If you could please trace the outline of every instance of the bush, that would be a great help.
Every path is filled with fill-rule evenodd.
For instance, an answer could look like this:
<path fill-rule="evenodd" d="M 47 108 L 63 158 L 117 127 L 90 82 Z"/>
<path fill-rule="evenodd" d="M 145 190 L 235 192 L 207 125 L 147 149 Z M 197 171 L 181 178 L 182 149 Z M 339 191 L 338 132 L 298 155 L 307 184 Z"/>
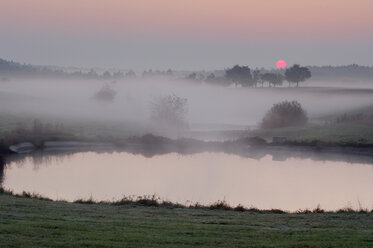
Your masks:
<path fill-rule="evenodd" d="M 183 129 L 187 127 L 186 116 L 188 112 L 188 104 L 187 99 L 176 96 L 173 94 L 162 97 L 155 98 L 151 106 L 151 118 L 154 122 L 156 124 L 160 126 L 177 129 Z"/>
<path fill-rule="evenodd" d="M 296 101 L 284 101 L 274 105 L 266 114 L 263 119 L 261 125 L 262 128 L 278 128 L 292 126 L 302 126 L 306 124 L 308 120 L 306 112 L 302 107 L 300 103 Z"/>
<path fill-rule="evenodd" d="M 110 85 L 106 84 L 100 89 L 100 90 L 95 93 L 94 98 L 95 100 L 105 102 L 112 102 L 114 99 L 116 95 L 116 91 L 111 88 Z"/>
<path fill-rule="evenodd" d="M 210 205 L 209 208 L 211 210 L 230 210 L 234 209 L 230 206 L 229 206 L 227 202 L 223 200 L 224 201 L 217 201 L 217 202 Z"/>

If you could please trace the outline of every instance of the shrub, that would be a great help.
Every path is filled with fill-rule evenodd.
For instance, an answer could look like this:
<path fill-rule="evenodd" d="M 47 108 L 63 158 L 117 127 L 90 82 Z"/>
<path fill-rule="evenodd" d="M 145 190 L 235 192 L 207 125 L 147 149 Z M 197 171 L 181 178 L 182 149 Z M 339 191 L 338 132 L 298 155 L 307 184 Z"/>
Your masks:
<path fill-rule="evenodd" d="M 269 210 L 270 213 L 279 214 L 283 214 L 287 213 L 283 210 L 279 209 L 273 209 Z"/>
<path fill-rule="evenodd" d="M 316 213 L 325 213 L 325 210 L 320 207 L 320 205 L 319 205 L 311 212 Z"/>
<path fill-rule="evenodd" d="M 114 99 L 116 95 L 116 91 L 111 88 L 110 85 L 106 84 L 100 89 L 100 90 L 95 93 L 94 98 L 95 100 L 105 102 L 112 102 Z"/>
<path fill-rule="evenodd" d="M 160 198 L 154 195 L 152 196 L 138 197 L 138 200 L 137 198 L 136 203 L 143 206 L 154 207 L 158 207 L 160 204 Z"/>
<path fill-rule="evenodd" d="M 263 118 L 261 125 L 262 128 L 278 128 L 292 126 L 301 126 L 306 124 L 308 120 L 306 112 L 302 107 L 300 103 L 296 101 L 285 101 L 278 103 L 273 105 L 273 106 L 266 114 Z"/>
<path fill-rule="evenodd" d="M 209 208 L 211 210 L 232 210 L 232 207 L 228 205 L 228 203 L 227 202 L 223 200 L 224 201 L 217 201 L 217 202 L 210 205 Z"/>
<path fill-rule="evenodd" d="M 85 200 L 86 199 L 79 199 L 74 201 L 74 203 L 85 204 L 93 204 L 97 203 L 93 200 L 92 195 L 91 197 Z"/>
<path fill-rule="evenodd" d="M 247 210 L 245 207 L 240 204 L 238 205 L 233 209 L 234 211 L 243 212 Z"/>
<path fill-rule="evenodd" d="M 159 97 L 154 99 L 151 105 L 151 117 L 153 121 L 157 124 L 161 126 L 166 126 L 170 128 L 182 129 L 187 127 L 186 116 L 188 112 L 187 104 L 188 105 L 187 99 L 179 97 L 173 94 L 168 96 Z"/>

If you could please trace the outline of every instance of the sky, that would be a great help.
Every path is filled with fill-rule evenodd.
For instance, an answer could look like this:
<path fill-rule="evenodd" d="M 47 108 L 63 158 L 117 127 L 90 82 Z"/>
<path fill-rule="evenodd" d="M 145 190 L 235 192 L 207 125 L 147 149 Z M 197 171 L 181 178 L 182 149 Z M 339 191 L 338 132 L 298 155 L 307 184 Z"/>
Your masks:
<path fill-rule="evenodd" d="M 116 68 L 142 70 L 149 69 L 202 70 L 223 69 L 236 64 L 247 65 L 251 67 L 275 67 L 276 60 L 285 59 L 289 64 L 298 63 L 305 65 L 342 65 L 354 63 L 373 66 L 373 50 L 370 46 L 373 42 L 373 0 L 104 0 L 0 0 L 0 57 L 18 62 L 45 65 Z"/>

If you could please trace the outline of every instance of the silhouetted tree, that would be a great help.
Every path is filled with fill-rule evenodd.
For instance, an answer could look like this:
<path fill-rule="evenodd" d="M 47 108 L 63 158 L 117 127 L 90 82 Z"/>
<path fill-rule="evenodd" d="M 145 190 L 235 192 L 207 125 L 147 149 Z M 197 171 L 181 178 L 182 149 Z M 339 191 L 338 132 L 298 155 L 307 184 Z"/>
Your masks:
<path fill-rule="evenodd" d="M 93 70 L 95 69 L 91 69 L 87 74 L 88 78 L 97 78 L 98 76 L 98 74 Z"/>
<path fill-rule="evenodd" d="M 290 83 L 296 83 L 297 88 L 299 86 L 299 82 L 302 82 L 310 78 L 311 78 L 311 74 L 310 70 L 306 67 L 301 67 L 300 65 L 296 64 L 291 67 L 285 70 L 285 77 L 288 82 L 290 87 Z"/>
<path fill-rule="evenodd" d="M 205 80 L 205 76 L 201 73 L 200 73 L 198 74 L 197 75 L 197 81 L 204 81 Z"/>
<path fill-rule="evenodd" d="M 227 85 L 227 81 L 225 77 L 219 77 L 215 76 L 215 74 L 214 73 L 210 73 L 205 79 L 205 82 L 210 83 L 216 85 L 226 86 Z"/>
<path fill-rule="evenodd" d="M 136 78 L 136 74 L 133 70 L 129 70 L 131 71 L 128 71 L 125 75 L 126 78 Z"/>
<path fill-rule="evenodd" d="M 119 71 L 113 73 L 113 78 L 115 78 L 119 79 L 124 77 L 124 76 L 123 72 Z"/>
<path fill-rule="evenodd" d="M 142 77 L 147 77 L 152 76 L 153 72 L 152 68 L 151 70 L 150 68 L 147 72 L 146 70 L 142 73 Z"/>
<path fill-rule="evenodd" d="M 283 84 L 283 75 L 275 73 L 266 73 L 261 76 L 261 78 L 262 80 L 268 82 L 270 87 L 271 84 L 272 85 L 275 87 Z"/>
<path fill-rule="evenodd" d="M 208 75 L 205 80 L 207 81 L 205 82 L 213 82 L 214 81 L 216 77 L 214 73 L 212 73 Z"/>
<path fill-rule="evenodd" d="M 246 66 L 243 66 L 235 65 L 233 68 L 226 70 L 225 75 L 226 79 L 236 84 L 240 84 L 240 85 L 245 87 L 249 86 L 253 86 L 253 79 L 250 68 Z"/>
<path fill-rule="evenodd" d="M 193 73 L 188 74 L 186 78 L 187 79 L 193 81 L 195 81 L 197 79 L 197 75 L 194 71 Z"/>
<path fill-rule="evenodd" d="M 253 84 L 256 88 L 257 87 L 259 83 L 260 84 L 263 86 L 263 84 L 262 75 L 260 70 L 257 69 L 253 71 Z"/>
<path fill-rule="evenodd" d="M 278 103 L 273 105 L 273 106 L 266 114 L 263 118 L 261 125 L 262 128 L 278 128 L 292 126 L 301 126 L 306 124 L 308 119 L 306 112 L 302 107 L 300 103 L 296 101 L 288 102 L 290 101 L 285 101 Z"/>
<path fill-rule="evenodd" d="M 102 78 L 110 78 L 111 77 L 111 73 L 109 71 L 105 71 L 102 76 L 104 77 Z"/>

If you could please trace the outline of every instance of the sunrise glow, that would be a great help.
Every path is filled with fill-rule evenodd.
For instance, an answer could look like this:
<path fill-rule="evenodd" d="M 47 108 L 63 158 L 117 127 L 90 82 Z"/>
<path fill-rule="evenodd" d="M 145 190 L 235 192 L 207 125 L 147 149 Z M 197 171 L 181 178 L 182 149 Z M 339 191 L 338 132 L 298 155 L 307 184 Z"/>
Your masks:
<path fill-rule="evenodd" d="M 278 69 L 282 69 L 286 67 L 287 66 L 287 62 L 284 60 L 279 60 L 276 62 L 276 66 Z"/>

